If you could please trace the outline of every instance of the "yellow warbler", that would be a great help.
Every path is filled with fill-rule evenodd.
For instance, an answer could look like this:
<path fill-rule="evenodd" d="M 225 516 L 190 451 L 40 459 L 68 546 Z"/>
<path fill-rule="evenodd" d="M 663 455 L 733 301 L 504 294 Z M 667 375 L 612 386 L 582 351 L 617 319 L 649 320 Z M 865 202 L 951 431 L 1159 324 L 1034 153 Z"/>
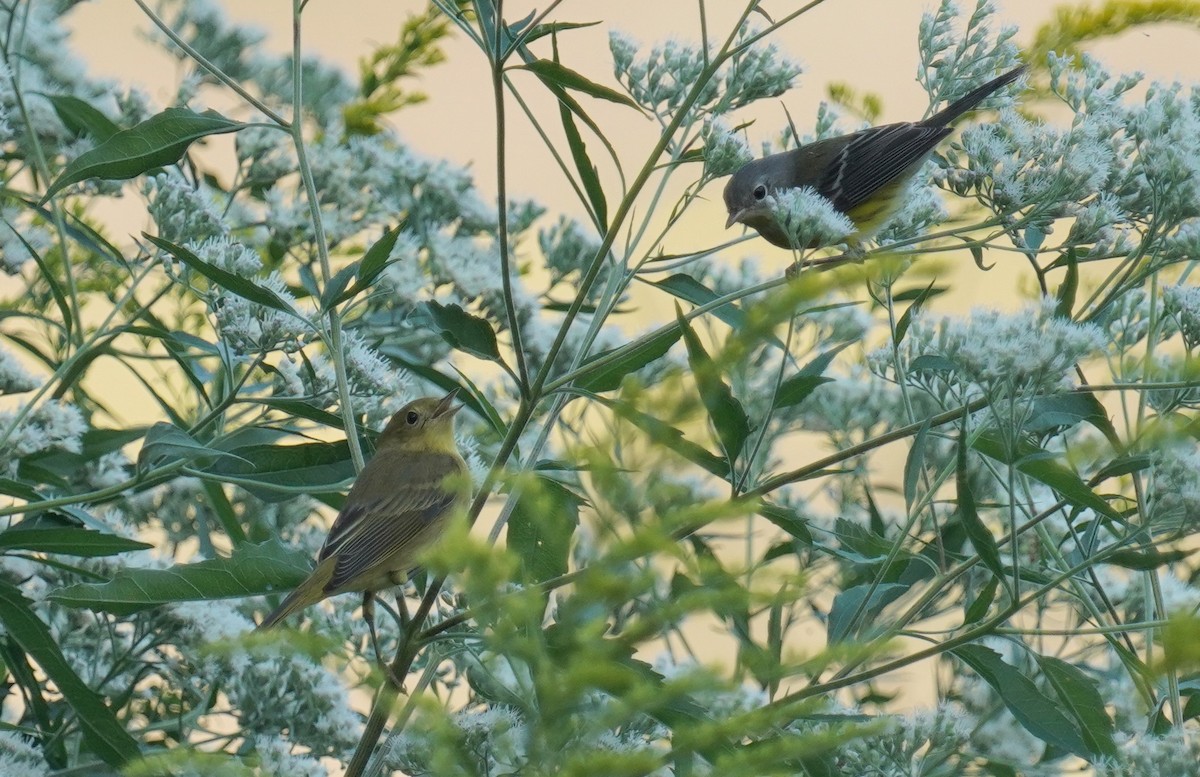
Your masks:
<path fill-rule="evenodd" d="M 754 229 L 771 244 L 784 248 L 816 248 L 820 245 L 792 246 L 788 233 L 777 221 L 770 195 L 783 190 L 808 187 L 829 200 L 837 211 L 847 216 L 857 229 L 852 238 L 862 241 L 884 226 L 901 205 L 908 183 L 939 142 L 952 132 L 951 123 L 995 91 L 1020 77 L 1026 71 L 1023 65 L 980 86 L 924 121 L 889 124 L 823 140 L 747 163 L 734 173 L 723 192 L 728 215 L 726 229 L 737 222 Z"/>
<path fill-rule="evenodd" d="M 459 407 L 452 404 L 458 389 L 439 399 L 426 397 L 411 402 L 395 413 L 378 439 L 375 454 L 357 477 L 319 553 L 315 569 L 257 628 L 270 628 L 289 615 L 333 595 L 355 591 L 364 592 L 364 615 L 373 628 L 371 604 L 376 591 L 403 583 L 412 567 L 414 555 L 440 535 L 450 514 L 465 508 L 469 495 L 466 465 L 457 448 L 453 431 L 453 418 Z"/>

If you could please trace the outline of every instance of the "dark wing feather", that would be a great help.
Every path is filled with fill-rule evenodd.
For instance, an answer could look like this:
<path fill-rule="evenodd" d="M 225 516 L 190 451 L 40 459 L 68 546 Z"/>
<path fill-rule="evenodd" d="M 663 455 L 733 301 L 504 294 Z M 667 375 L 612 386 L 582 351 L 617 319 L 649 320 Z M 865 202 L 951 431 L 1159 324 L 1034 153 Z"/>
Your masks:
<path fill-rule="evenodd" d="M 381 505 L 368 519 L 361 522 L 361 529 L 347 536 L 337 552 L 337 561 L 328 585 L 330 592 L 348 586 L 353 588 L 352 582 L 369 571 L 407 572 L 412 557 L 424 544 L 422 540 L 433 537 L 428 532 L 434 521 L 447 514 L 456 501 L 456 495 L 444 491 L 438 500 L 420 509 L 406 509 L 395 503 Z"/>
<path fill-rule="evenodd" d="M 913 123 L 899 123 L 866 129 L 855 134 L 828 167 L 816 190 L 831 201 L 838 210 L 845 213 L 862 204 L 881 188 L 900 179 L 918 165 L 951 130 L 944 126 L 925 126 Z"/>
<path fill-rule="evenodd" d="M 432 523 L 452 509 L 460 494 L 444 485 L 445 478 L 463 474 L 465 468 L 459 456 L 423 455 L 419 462 L 391 457 L 382 461 L 377 455 L 362 471 L 347 497 L 346 504 L 333 524 L 319 555 L 319 561 L 336 555 L 337 560 L 333 573 L 325 589 L 327 593 L 353 589 L 356 578 L 370 571 L 403 571 L 392 568 L 407 549 L 409 556 L 418 549 L 422 533 L 431 527 Z"/>

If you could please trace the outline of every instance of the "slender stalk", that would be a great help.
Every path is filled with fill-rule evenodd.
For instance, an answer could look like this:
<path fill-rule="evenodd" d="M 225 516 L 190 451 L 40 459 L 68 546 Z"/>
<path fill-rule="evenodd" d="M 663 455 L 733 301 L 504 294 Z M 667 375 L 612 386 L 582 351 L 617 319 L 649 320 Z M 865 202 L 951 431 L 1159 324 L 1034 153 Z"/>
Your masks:
<path fill-rule="evenodd" d="M 522 334 L 522 326 L 518 316 L 512 286 L 510 250 L 508 235 L 506 131 L 505 106 L 504 59 L 501 50 L 503 42 L 501 33 L 504 29 L 502 0 L 497 0 L 495 34 L 489 58 L 496 124 L 497 214 L 497 235 L 503 298 L 519 377 L 518 387 L 522 395 L 527 395 L 529 383 L 527 360 Z"/>
<path fill-rule="evenodd" d="M 301 0 L 293 0 L 293 120 L 289 126 L 296 151 L 298 166 L 304 186 L 318 254 L 322 283 L 327 284 L 332 276 L 326 236 L 324 231 L 318 194 L 306 150 L 306 144 L 303 136 L 302 107 L 303 88 L 302 79 L 301 13 L 302 7 Z M 346 367 L 343 333 L 339 314 L 335 306 L 330 306 L 327 312 L 329 327 L 327 342 L 330 357 L 334 365 L 340 408 L 352 461 L 356 472 L 361 471 L 365 463 L 360 441 Z"/>

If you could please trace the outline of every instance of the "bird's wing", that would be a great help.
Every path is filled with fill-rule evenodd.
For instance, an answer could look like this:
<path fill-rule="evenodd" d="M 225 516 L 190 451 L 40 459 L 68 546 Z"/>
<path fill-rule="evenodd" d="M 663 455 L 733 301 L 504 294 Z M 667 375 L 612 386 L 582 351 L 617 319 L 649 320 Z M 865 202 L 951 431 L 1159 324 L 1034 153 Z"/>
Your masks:
<path fill-rule="evenodd" d="M 389 462 L 388 468 L 367 466 L 356 481 L 319 554 L 319 562 L 334 555 L 337 559 L 331 578 L 324 588 L 327 594 L 355 588 L 354 582 L 366 573 L 404 571 L 394 569 L 398 552 L 405 548 L 414 553 L 421 535 L 438 519 L 448 512 L 460 498 L 459 492 L 445 484 L 445 478 L 463 473 L 462 460 L 451 456 L 425 456 L 420 464 Z M 379 494 L 377 498 L 369 498 L 367 494 Z"/>
<path fill-rule="evenodd" d="M 818 192 L 830 200 L 840 212 L 846 213 L 867 201 L 878 190 L 898 180 L 922 161 L 951 130 L 944 126 L 925 126 L 913 123 L 899 123 L 870 128 L 855 134 L 830 163 L 817 188 Z"/>

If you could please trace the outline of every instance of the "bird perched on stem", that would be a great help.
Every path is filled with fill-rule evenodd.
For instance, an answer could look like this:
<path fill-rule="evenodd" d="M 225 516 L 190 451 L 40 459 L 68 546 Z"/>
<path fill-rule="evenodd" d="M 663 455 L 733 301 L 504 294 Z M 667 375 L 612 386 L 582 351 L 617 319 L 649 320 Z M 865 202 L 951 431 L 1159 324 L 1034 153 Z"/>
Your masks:
<path fill-rule="evenodd" d="M 331 596 L 346 592 L 364 592 L 363 609 L 378 654 L 373 618 L 374 593 L 403 583 L 414 565 L 414 555 L 441 535 L 451 514 L 465 509 L 469 495 L 467 468 L 454 440 L 453 419 L 459 407 L 452 404 L 457 388 L 440 399 L 427 397 L 410 402 L 394 414 L 378 439 L 375 454 L 358 475 L 320 551 L 315 569 L 257 628 L 269 629 L 291 614 Z"/>
<path fill-rule="evenodd" d="M 884 226 L 901 205 L 908 183 L 939 142 L 952 132 L 952 122 L 997 90 L 1019 78 L 1026 70 L 1022 65 L 978 87 L 929 118 L 916 122 L 903 122 L 868 128 L 851 134 L 816 141 L 802 147 L 749 162 L 736 171 L 724 189 L 724 199 L 728 213 L 727 228 L 738 222 L 755 230 L 771 244 L 787 249 L 816 248 L 823 244 L 796 245 L 776 216 L 772 194 L 808 186 L 831 202 L 835 210 L 849 218 L 856 230 L 851 238 L 861 242 Z"/>

